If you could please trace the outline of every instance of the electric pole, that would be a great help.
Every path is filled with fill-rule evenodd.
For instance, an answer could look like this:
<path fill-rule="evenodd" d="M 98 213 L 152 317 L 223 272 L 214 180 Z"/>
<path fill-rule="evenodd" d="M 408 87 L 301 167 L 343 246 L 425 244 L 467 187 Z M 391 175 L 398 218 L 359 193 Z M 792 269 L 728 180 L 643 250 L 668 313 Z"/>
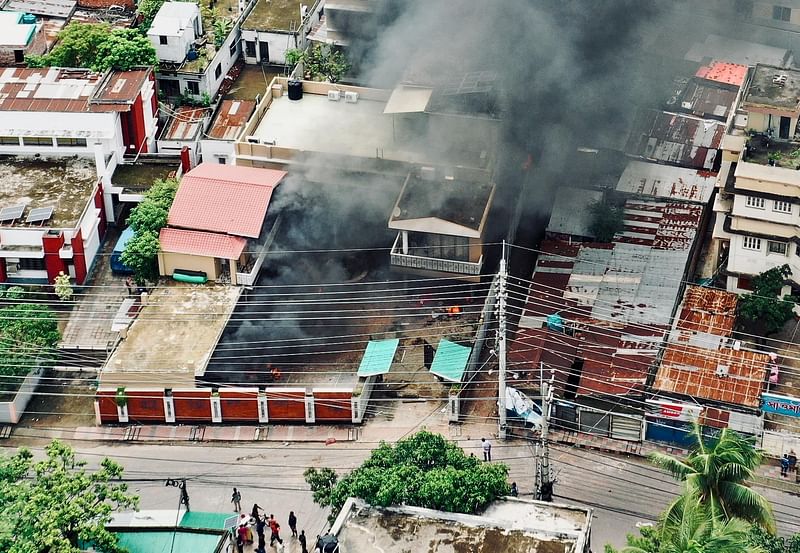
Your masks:
<path fill-rule="evenodd" d="M 544 501 L 552 501 L 554 483 L 551 477 L 551 471 L 549 463 L 549 450 L 548 443 L 549 421 L 550 407 L 552 396 L 551 386 L 549 382 L 543 382 L 541 391 L 542 413 L 542 426 L 540 442 L 537 452 L 536 491 L 536 499 Z"/>
<path fill-rule="evenodd" d="M 187 512 L 190 511 L 189 502 L 189 497 L 186 485 L 186 479 L 167 479 L 164 486 L 171 487 L 178 487 L 181 493 L 179 505 L 185 505 Z"/>
<path fill-rule="evenodd" d="M 503 241 L 502 250 L 502 254 L 499 267 L 498 290 L 498 328 L 497 335 L 499 364 L 498 399 L 499 433 L 499 438 L 505 440 L 507 435 L 506 398 L 506 329 L 506 302 L 507 298 L 506 287 L 507 274 L 505 241 Z"/>

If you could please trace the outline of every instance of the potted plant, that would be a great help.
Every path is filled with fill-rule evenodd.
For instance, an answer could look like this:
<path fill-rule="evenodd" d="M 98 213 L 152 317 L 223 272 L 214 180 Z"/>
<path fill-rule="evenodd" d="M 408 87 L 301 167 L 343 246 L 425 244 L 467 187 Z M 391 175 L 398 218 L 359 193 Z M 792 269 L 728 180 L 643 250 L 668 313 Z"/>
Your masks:
<path fill-rule="evenodd" d="M 115 398 L 115 402 L 117 406 L 121 408 L 127 405 L 128 398 L 125 392 L 125 387 L 118 387 L 116 391 Z"/>
<path fill-rule="evenodd" d="M 768 164 L 771 166 L 776 166 L 778 165 L 778 161 L 782 158 L 782 154 L 779 152 L 772 152 L 768 154 Z"/>

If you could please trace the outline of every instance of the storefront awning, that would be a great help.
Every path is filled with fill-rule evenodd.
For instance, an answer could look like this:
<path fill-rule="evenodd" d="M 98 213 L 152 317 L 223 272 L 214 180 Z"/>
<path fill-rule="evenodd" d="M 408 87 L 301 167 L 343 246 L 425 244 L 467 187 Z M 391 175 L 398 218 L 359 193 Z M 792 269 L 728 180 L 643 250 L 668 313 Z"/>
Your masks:
<path fill-rule="evenodd" d="M 365 377 L 378 375 L 387 373 L 391 366 L 394 356 L 399 344 L 399 339 L 386 339 L 388 340 L 372 341 L 368 343 L 360 364 L 357 375 L 359 377 Z"/>
<path fill-rule="evenodd" d="M 461 382 L 466 368 L 471 351 L 470 347 L 463 346 L 447 340 L 443 339 L 439 343 L 430 371 L 433 374 L 443 379 L 457 383 Z"/>

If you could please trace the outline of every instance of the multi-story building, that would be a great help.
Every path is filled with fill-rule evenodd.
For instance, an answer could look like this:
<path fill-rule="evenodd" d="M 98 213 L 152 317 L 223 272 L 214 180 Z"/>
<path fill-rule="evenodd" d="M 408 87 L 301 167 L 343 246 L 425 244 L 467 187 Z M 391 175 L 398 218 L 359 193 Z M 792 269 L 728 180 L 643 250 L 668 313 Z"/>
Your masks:
<path fill-rule="evenodd" d="M 37 23 L 35 15 L 12 11 L 0 11 L 0 65 L 12 65 L 24 63 L 26 55 L 42 55 L 47 48 L 43 23 Z"/>
<path fill-rule="evenodd" d="M 147 35 L 154 47 L 159 60 L 174 63 L 180 63 L 185 59 L 193 47 L 196 40 L 202 36 L 203 29 L 200 10 L 198 5 L 190 2 L 165 2 L 159 10 L 148 31 Z"/>
<path fill-rule="evenodd" d="M 797 123 L 800 116 L 800 71 L 757 64 L 750 72 L 739 107 L 739 122 L 731 125 L 723 142 L 722 166 L 717 180 L 718 194 L 713 208 L 716 213 L 713 248 L 718 260 L 720 274 L 726 275 L 728 291 L 749 291 L 751 277 L 774 267 L 788 264 L 793 270 L 792 281 L 800 283 L 800 159 L 800 143 L 795 141 Z"/>
<path fill-rule="evenodd" d="M 319 24 L 323 2 L 318 0 L 257 0 L 253 9 L 241 25 L 241 39 L 244 46 L 243 57 L 247 64 L 274 64 L 281 65 L 286 63 L 286 51 L 292 49 L 304 49 L 306 45 L 306 36 L 313 26 Z"/>

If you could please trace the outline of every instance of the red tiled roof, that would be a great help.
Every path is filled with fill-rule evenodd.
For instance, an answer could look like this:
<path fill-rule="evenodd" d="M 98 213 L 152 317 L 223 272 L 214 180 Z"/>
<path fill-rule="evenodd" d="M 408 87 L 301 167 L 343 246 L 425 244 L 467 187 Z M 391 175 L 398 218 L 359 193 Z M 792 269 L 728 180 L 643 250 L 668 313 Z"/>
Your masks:
<path fill-rule="evenodd" d="M 175 253 L 227 259 L 238 259 L 244 251 L 246 240 L 239 237 L 208 232 L 194 231 L 171 228 L 161 228 L 159 239 L 162 251 L 169 253 Z"/>
<path fill-rule="evenodd" d="M 276 170 L 203 163 L 183 176 L 174 201 L 169 213 L 168 224 L 173 227 L 216 232 L 246 237 L 257 238 L 260 233 L 273 190 L 287 173 Z"/>
<path fill-rule="evenodd" d="M 738 64 L 718 61 L 715 61 L 708 65 L 700 67 L 695 75 L 696 77 L 716 82 L 739 87 L 744 83 L 748 70 L 747 66 Z"/>

